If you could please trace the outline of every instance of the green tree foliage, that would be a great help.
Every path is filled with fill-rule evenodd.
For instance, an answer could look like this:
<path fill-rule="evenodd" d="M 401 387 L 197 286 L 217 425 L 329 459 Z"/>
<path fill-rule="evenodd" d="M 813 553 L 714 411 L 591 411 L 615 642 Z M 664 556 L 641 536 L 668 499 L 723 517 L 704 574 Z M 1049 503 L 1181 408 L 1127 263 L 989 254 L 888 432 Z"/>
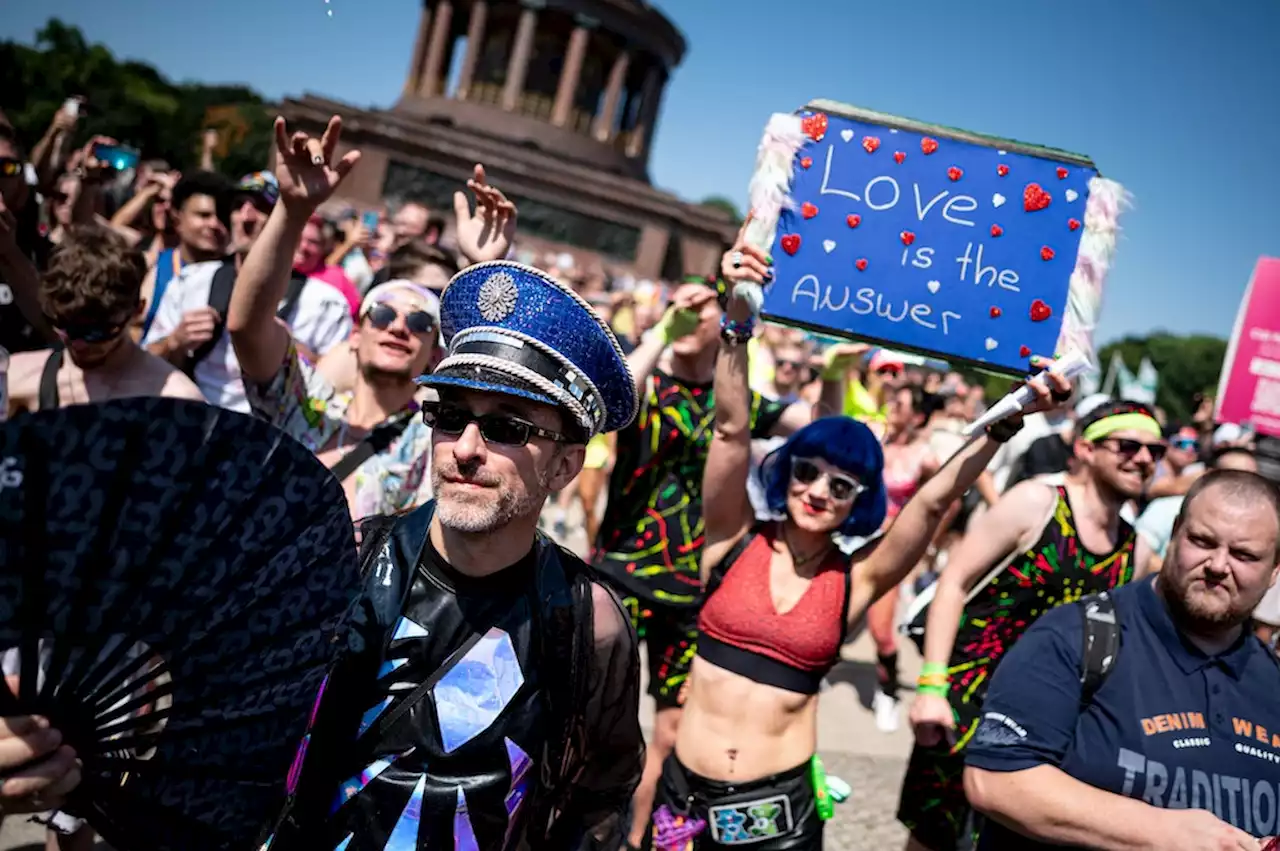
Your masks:
<path fill-rule="evenodd" d="M 704 199 L 700 202 L 701 206 L 709 207 L 722 210 L 728 213 L 732 218 L 733 224 L 740 225 L 743 220 L 743 216 L 736 205 L 730 200 L 722 196 L 711 196 Z"/>
<path fill-rule="evenodd" d="M 215 152 L 215 165 L 232 178 L 266 166 L 270 152 L 272 114 L 262 96 L 245 86 L 172 83 L 146 63 L 119 60 L 103 45 L 89 44 L 79 29 L 54 18 L 37 33 L 35 46 L 0 41 L 0 106 L 26 142 L 33 145 L 44 133 L 57 110 L 69 96 L 81 95 L 87 100 L 73 143 L 79 145 L 95 134 L 109 136 L 141 151 L 144 158 L 162 158 L 179 168 L 194 168 L 199 162 L 203 129 L 214 128 L 220 131 L 220 143 Z"/>
<path fill-rule="evenodd" d="M 1194 411 L 1196 394 L 1210 394 L 1215 393 L 1227 347 L 1226 340 L 1206 335 L 1179 336 L 1161 332 L 1143 337 L 1127 337 L 1104 346 L 1098 355 L 1104 377 L 1114 352 L 1118 352 L 1129 370 L 1135 374 L 1143 357 L 1147 356 L 1159 374 L 1156 405 L 1164 409 L 1171 422 L 1189 422 Z"/>

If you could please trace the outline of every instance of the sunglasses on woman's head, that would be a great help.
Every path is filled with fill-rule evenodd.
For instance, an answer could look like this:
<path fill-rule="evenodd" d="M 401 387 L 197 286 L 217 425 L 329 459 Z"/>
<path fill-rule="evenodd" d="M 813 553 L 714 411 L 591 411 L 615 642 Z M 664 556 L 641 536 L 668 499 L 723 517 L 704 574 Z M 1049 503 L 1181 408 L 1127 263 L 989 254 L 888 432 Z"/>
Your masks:
<path fill-rule="evenodd" d="M 431 314 L 421 310 L 417 310 L 404 314 L 387 304 L 377 304 L 366 313 L 366 317 L 377 330 L 385 330 L 400 316 L 404 317 L 406 328 L 411 332 L 417 334 L 427 334 L 435 328 L 435 321 Z"/>
<path fill-rule="evenodd" d="M 461 435 L 472 422 L 477 423 L 481 435 L 486 442 L 510 446 L 525 446 L 534 435 L 559 443 L 571 442 L 565 435 L 539 427 L 525 420 L 505 414 L 492 414 L 478 415 L 464 408 L 435 402 L 424 402 L 422 406 L 423 421 L 437 432 L 448 435 Z"/>
<path fill-rule="evenodd" d="M 827 472 L 828 488 L 832 497 L 837 500 L 854 499 L 865 490 L 865 486 L 854 479 L 838 473 Z M 802 485 L 810 485 L 817 481 L 824 473 L 813 460 L 802 458 L 793 458 L 791 462 L 791 473 L 793 480 Z"/>
<path fill-rule="evenodd" d="M 1149 451 L 1153 461 L 1159 462 L 1166 454 L 1168 447 L 1162 443 L 1145 443 L 1134 439 L 1107 437 L 1096 442 L 1100 444 L 1110 444 L 1110 448 L 1118 454 L 1126 458 L 1135 457 L 1144 447 Z"/>

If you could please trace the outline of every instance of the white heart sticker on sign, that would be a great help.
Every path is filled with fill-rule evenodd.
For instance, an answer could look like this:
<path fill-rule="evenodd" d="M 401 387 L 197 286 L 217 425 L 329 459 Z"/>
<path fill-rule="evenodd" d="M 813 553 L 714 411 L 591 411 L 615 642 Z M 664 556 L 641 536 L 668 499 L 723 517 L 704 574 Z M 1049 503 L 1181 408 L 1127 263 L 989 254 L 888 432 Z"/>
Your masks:
<path fill-rule="evenodd" d="M 1079 197 L 1077 191 L 1068 189 L 1065 193 L 1066 201 L 1070 202 L 1074 202 Z"/>
<path fill-rule="evenodd" d="M 841 135 L 842 139 L 846 142 L 850 142 L 854 138 L 854 134 L 852 130 L 848 129 L 841 130 Z"/>
<path fill-rule="evenodd" d="M 1007 199 L 1001 193 L 996 193 L 992 199 L 993 206 L 997 208 L 1001 206 L 1005 203 Z"/>
<path fill-rule="evenodd" d="M 998 346 L 998 341 L 993 338 L 988 337 L 985 341 L 985 346 L 988 351 L 993 350 Z"/>
<path fill-rule="evenodd" d="M 937 280 L 929 280 L 926 286 L 931 293 L 935 294 L 939 291 L 940 287 L 940 282 Z"/>
<path fill-rule="evenodd" d="M 826 252 L 830 253 L 834 250 L 836 246 L 836 241 L 828 239 L 823 241 L 823 247 Z"/>

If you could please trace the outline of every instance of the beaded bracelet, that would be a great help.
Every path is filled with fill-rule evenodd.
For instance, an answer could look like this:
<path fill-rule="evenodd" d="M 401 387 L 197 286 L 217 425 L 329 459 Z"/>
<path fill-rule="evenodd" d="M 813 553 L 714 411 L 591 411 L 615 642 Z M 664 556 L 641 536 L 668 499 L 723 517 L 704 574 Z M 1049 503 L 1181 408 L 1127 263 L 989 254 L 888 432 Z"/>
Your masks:
<path fill-rule="evenodd" d="M 721 319 L 721 337 L 724 342 L 734 346 L 748 341 L 753 337 L 755 325 L 754 319 L 740 320 L 732 320 L 726 317 Z"/>

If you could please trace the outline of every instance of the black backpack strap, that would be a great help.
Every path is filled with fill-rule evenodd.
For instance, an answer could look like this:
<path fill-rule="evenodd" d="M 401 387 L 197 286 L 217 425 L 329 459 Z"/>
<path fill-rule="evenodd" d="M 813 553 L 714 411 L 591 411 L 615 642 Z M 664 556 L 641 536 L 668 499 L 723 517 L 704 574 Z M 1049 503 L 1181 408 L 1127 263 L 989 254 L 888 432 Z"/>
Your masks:
<path fill-rule="evenodd" d="M 233 261 L 225 261 L 215 272 L 210 285 L 210 291 L 207 305 L 217 313 L 218 322 L 210 339 L 197 348 L 188 359 L 184 371 L 189 377 L 193 377 L 196 366 L 210 355 L 213 349 L 222 338 L 226 329 L 226 319 L 234 286 L 238 273 Z"/>
<path fill-rule="evenodd" d="M 278 307 L 276 314 L 278 318 L 288 323 L 290 318 L 296 310 L 301 294 L 308 280 L 307 276 L 295 270 L 291 274 L 290 280 L 283 299 Z"/>
<path fill-rule="evenodd" d="M 1120 648 L 1120 627 L 1117 610 L 1109 592 L 1103 592 L 1083 598 L 1079 603 L 1082 620 L 1083 634 L 1081 665 L 1081 703 L 1087 704 L 1114 668 Z"/>
<path fill-rule="evenodd" d="M 329 471 L 342 483 L 371 457 L 386 450 L 408 427 L 412 415 L 404 415 L 378 425 L 358 444 L 338 461 Z"/>
<path fill-rule="evenodd" d="M 57 376 L 64 359 L 64 350 L 59 348 L 52 351 L 46 361 L 42 371 L 38 396 L 38 411 L 55 410 L 60 407 L 60 396 L 57 383 Z"/>

